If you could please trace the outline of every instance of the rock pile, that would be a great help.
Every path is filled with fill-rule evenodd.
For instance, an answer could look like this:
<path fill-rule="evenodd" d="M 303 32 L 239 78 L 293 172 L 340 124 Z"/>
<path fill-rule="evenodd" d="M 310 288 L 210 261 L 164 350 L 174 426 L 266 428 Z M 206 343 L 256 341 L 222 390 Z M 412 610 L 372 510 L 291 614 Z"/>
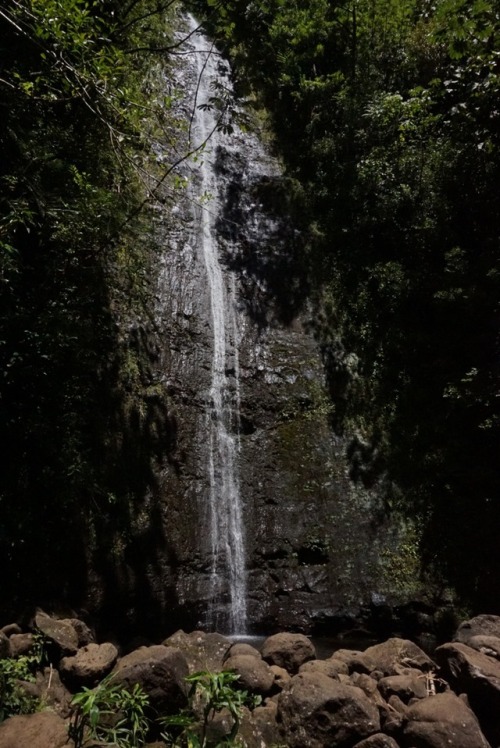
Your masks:
<path fill-rule="evenodd" d="M 302 634 L 281 633 L 267 638 L 260 651 L 246 643 L 235 643 L 217 634 L 178 632 L 158 645 L 140 647 L 122 656 L 113 642 L 96 643 L 90 629 L 79 619 L 57 619 L 38 612 L 28 633 L 11 623 L 0 631 L 1 658 L 15 658 L 28 653 L 34 644 L 34 632 L 41 631 L 50 653 L 51 665 L 37 673 L 36 681 L 22 686 L 44 704 L 46 710 L 35 714 L 11 717 L 0 724 L 0 748 L 24 748 L 29 744 L 42 748 L 73 746 L 68 734 L 72 695 L 82 689 L 96 686 L 106 675 L 130 689 L 139 683 L 157 714 L 177 714 L 187 703 L 186 675 L 202 670 L 214 672 L 225 670 L 240 674 L 236 687 L 261 697 L 262 703 L 251 710 L 244 707 L 239 732 L 239 744 L 248 748 L 287 746 L 294 748 L 486 748 L 500 745 L 500 617 L 483 615 L 461 624 L 452 642 L 439 646 L 431 658 L 411 641 L 395 637 L 362 651 L 339 649 L 328 659 L 318 660 L 312 642 Z M 230 720 L 229 714 L 218 714 L 217 720 Z"/>

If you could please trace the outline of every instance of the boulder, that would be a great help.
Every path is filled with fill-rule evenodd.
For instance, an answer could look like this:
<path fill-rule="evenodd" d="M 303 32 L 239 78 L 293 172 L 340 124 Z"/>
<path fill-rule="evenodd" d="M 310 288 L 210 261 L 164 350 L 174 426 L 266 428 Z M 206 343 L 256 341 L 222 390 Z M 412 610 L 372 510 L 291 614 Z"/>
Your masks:
<path fill-rule="evenodd" d="M 371 736 L 356 744 L 355 748 L 399 748 L 398 744 L 392 737 L 379 733 L 378 734 Z"/>
<path fill-rule="evenodd" d="M 369 675 L 362 673 L 353 673 L 350 677 L 350 684 L 362 689 L 369 699 L 378 706 L 385 706 L 384 700 L 378 689 L 378 684 L 376 680 Z"/>
<path fill-rule="evenodd" d="M 90 687 L 94 686 L 112 670 L 118 658 L 118 652 L 114 644 L 108 643 L 99 644 L 91 643 L 77 651 L 76 655 L 62 658 L 59 668 L 63 680 L 73 687 L 78 689 L 84 686 Z"/>
<path fill-rule="evenodd" d="M 373 670 L 379 670 L 383 672 L 385 676 L 401 674 L 402 670 L 406 668 L 415 668 L 421 670 L 428 671 L 436 668 L 435 663 L 415 644 L 409 640 L 397 638 L 391 638 L 384 642 L 370 647 L 364 652 L 364 656 L 368 658 L 374 665 Z"/>
<path fill-rule="evenodd" d="M 261 652 L 263 659 L 269 663 L 285 668 L 289 673 L 293 674 L 297 673 L 301 665 L 307 661 L 315 659 L 316 655 L 315 649 L 309 638 L 302 634 L 282 633 L 278 633 L 267 638 L 264 642 Z"/>
<path fill-rule="evenodd" d="M 80 619 L 76 618 L 66 619 L 73 627 L 77 633 L 78 641 L 78 646 L 82 647 L 86 646 L 91 643 L 95 643 L 95 638 L 93 633 L 86 623 Z"/>
<path fill-rule="evenodd" d="M 10 641 L 6 634 L 0 631 L 0 659 L 4 659 L 11 656 L 11 650 Z"/>
<path fill-rule="evenodd" d="M 469 640 L 473 637 L 478 636 L 492 636 L 500 638 L 500 616 L 486 614 L 482 614 L 460 624 L 453 638 L 453 641 L 465 644 L 469 644 Z"/>
<path fill-rule="evenodd" d="M 326 660 L 312 660 L 301 665 L 299 669 L 299 673 L 321 673 L 338 681 L 339 679 L 339 674 L 335 668 L 330 667 Z"/>
<path fill-rule="evenodd" d="M 474 635 L 468 640 L 467 645 L 474 649 L 498 660 L 500 660 L 500 637 L 484 635 Z M 11 641 L 12 643 L 12 636 Z"/>
<path fill-rule="evenodd" d="M 310 660 L 299 667 L 299 672 L 321 672 L 328 676 L 338 680 L 339 678 L 339 674 L 348 674 L 348 668 L 345 662 L 339 659 L 330 658 L 323 660 Z"/>
<path fill-rule="evenodd" d="M 33 634 L 27 633 L 15 633 L 10 636 L 9 642 L 10 641 L 11 656 L 16 657 L 29 654 L 35 645 L 35 638 Z"/>
<path fill-rule="evenodd" d="M 112 682 L 123 685 L 130 691 L 136 683 L 140 685 L 149 698 L 151 706 L 160 714 L 174 714 L 187 705 L 187 686 L 185 679 L 189 673 L 188 663 L 183 653 L 177 648 L 160 645 L 139 648 L 119 660 L 113 671 Z"/>
<path fill-rule="evenodd" d="M 362 739 L 380 731 L 380 722 L 378 710 L 361 689 L 343 684 L 321 673 L 300 673 L 292 678 L 280 695 L 278 701 L 278 717 L 282 724 L 286 745 L 292 748 L 321 748 L 331 745 L 353 746 Z"/>
<path fill-rule="evenodd" d="M 400 700 L 397 696 L 392 696 L 389 703 L 384 707 L 380 708 L 380 713 L 382 728 L 383 732 L 393 738 L 399 743 L 402 733 L 403 725 L 405 721 L 405 716 L 407 708 Z"/>
<path fill-rule="evenodd" d="M 263 746 L 277 746 L 282 745 L 281 737 L 278 725 L 276 719 L 277 709 L 277 705 L 271 702 L 263 706 L 259 706 L 252 711 L 244 710 L 238 734 L 238 738 L 245 748 L 263 748 Z"/>
<path fill-rule="evenodd" d="M 261 654 L 256 648 L 251 645 L 247 643 L 234 643 L 230 648 L 226 654 L 224 658 L 224 663 L 228 657 L 239 655 L 250 655 L 255 657 L 261 659 Z"/>
<path fill-rule="evenodd" d="M 490 748 L 489 744 L 481 731 L 479 724 L 474 714 L 468 707 L 464 701 L 451 692 L 447 692 L 420 700 L 408 708 L 401 742 L 402 748 L 412 748 L 416 746 L 420 748 Z"/>
<path fill-rule="evenodd" d="M 66 718 L 70 716 L 72 695 L 62 683 L 58 671 L 53 668 L 45 667 L 43 672 L 37 671 L 35 678 L 35 682 L 22 682 L 22 689 L 29 695 L 45 706 L 49 707 L 61 717 Z"/>
<path fill-rule="evenodd" d="M 21 627 L 16 623 L 12 623 L 4 626 L 0 629 L 0 633 L 4 634 L 9 638 L 14 634 L 19 634 L 23 633 Z"/>
<path fill-rule="evenodd" d="M 274 673 L 275 679 L 274 685 L 279 689 L 283 689 L 286 684 L 291 680 L 291 676 L 285 669 L 280 667 L 276 665 L 271 665 L 270 668 L 273 673 Z"/>
<path fill-rule="evenodd" d="M 72 624 L 67 620 L 62 620 L 52 618 L 43 612 L 39 612 L 35 617 L 35 625 L 44 635 L 57 649 L 62 655 L 70 655 L 75 654 L 78 648 L 78 636 L 76 631 Z"/>
<path fill-rule="evenodd" d="M 188 634 L 180 629 L 162 643 L 167 647 L 174 647 L 182 651 L 188 663 L 190 672 L 192 673 L 202 671 L 220 672 L 223 668 L 223 661 L 232 644 L 230 640 L 223 636 L 217 633 L 207 633 L 200 631 L 195 631 Z"/>
<path fill-rule="evenodd" d="M 375 665 L 365 653 L 357 650 L 340 649 L 335 651 L 332 658 L 343 661 L 346 665 L 348 669 L 348 673 L 356 672 L 370 674 L 375 669 Z"/>
<path fill-rule="evenodd" d="M 486 735 L 495 743 L 500 740 L 500 726 L 498 718 L 500 711 L 500 661 L 459 642 L 444 644 L 436 650 L 435 655 L 437 661 L 441 667 L 442 676 L 456 693 L 466 693 L 469 699 L 471 707 L 477 716 Z"/>
<path fill-rule="evenodd" d="M 224 664 L 224 670 L 233 671 L 241 677 L 234 685 L 255 694 L 265 695 L 270 692 L 274 684 L 275 676 L 269 665 L 263 660 L 252 655 L 244 654 L 237 654 L 227 659 Z"/>
<path fill-rule="evenodd" d="M 0 725 L 0 748 L 70 748 L 75 744 L 68 739 L 68 727 L 66 722 L 54 712 L 47 711 L 28 715 L 12 716 Z"/>
<path fill-rule="evenodd" d="M 399 698 L 395 693 L 388 698 L 387 703 L 394 712 L 402 715 L 406 715 L 408 706 Z"/>
<path fill-rule="evenodd" d="M 388 676 L 381 679 L 378 683 L 378 687 L 383 697 L 388 700 L 391 695 L 397 695 L 403 703 L 407 704 L 413 698 L 421 699 L 427 697 L 428 693 L 424 674 L 417 670 L 412 670 L 408 674 Z"/>

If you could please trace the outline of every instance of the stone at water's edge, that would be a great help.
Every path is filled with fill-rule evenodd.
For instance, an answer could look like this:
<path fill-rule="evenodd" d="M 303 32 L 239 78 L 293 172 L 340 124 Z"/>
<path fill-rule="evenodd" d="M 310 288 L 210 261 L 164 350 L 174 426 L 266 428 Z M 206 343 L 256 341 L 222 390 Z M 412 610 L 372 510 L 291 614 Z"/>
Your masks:
<path fill-rule="evenodd" d="M 231 642 L 228 638 L 216 633 L 207 633 L 200 631 L 194 631 L 189 633 L 179 630 L 163 642 L 163 646 L 173 647 L 177 648 L 182 652 L 186 659 L 191 673 L 202 671 L 208 671 L 217 672 L 222 669 L 223 663 L 231 647 Z"/>
<path fill-rule="evenodd" d="M 314 646 L 308 638 L 301 634 L 279 633 L 267 638 L 264 642 L 261 651 L 262 656 L 268 663 L 280 666 L 292 673 L 297 673 L 301 665 L 306 662 L 316 658 L 316 654 Z"/>

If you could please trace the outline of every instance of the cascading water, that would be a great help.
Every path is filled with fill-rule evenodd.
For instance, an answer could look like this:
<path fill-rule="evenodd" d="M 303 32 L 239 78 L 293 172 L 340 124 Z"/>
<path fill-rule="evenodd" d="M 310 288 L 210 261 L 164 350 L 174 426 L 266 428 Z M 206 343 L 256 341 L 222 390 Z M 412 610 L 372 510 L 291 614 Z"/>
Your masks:
<path fill-rule="evenodd" d="M 178 66 L 165 72 L 165 92 L 171 104 L 169 119 L 180 124 L 177 134 L 154 145 L 159 164 L 176 162 L 178 184 L 187 183 L 187 191 L 163 181 L 164 200 L 153 208 L 154 237 L 159 249 L 156 324 L 161 336 L 151 355 L 158 368 L 158 386 L 146 390 L 152 405 L 161 411 L 160 393 L 168 393 L 168 452 L 157 480 L 160 503 L 147 518 L 159 536 L 144 567 L 144 579 L 156 579 L 172 625 L 241 634 L 250 628 L 269 629 L 328 625 L 385 595 L 387 570 L 396 556 L 401 531 L 386 521 L 384 485 L 364 487 L 362 479 L 351 480 L 353 435 L 339 436 L 332 431 L 331 386 L 324 381 L 324 361 L 332 357 L 331 371 L 348 372 L 347 383 L 354 377 L 342 347 L 333 340 L 320 351 L 314 335 L 323 318 L 309 300 L 303 240 L 287 210 L 294 190 L 262 135 L 263 117 L 244 107 L 238 112 L 251 126 L 227 132 L 217 129 L 218 110 L 205 107 L 225 89 L 230 91 L 229 68 L 192 19 L 180 21 Z"/>
<path fill-rule="evenodd" d="M 237 316 L 235 312 L 236 286 L 234 275 L 221 267 L 215 224 L 218 211 L 217 182 L 214 163 L 216 150 L 223 136 L 217 128 L 217 117 L 209 105 L 213 84 L 219 77 L 218 60 L 207 40 L 195 31 L 197 24 L 192 17 L 189 21 L 198 74 L 191 126 L 191 147 L 199 146 L 202 154 L 198 156 L 199 176 L 196 187 L 197 217 L 197 242 L 204 259 L 210 299 L 213 345 L 210 392 L 207 401 L 209 500 L 209 526 L 212 562 L 211 573 L 211 600 L 208 612 L 208 625 L 218 630 L 229 629 L 230 633 L 245 632 L 247 602 L 242 498 L 240 494 L 239 463 L 239 369 Z"/>

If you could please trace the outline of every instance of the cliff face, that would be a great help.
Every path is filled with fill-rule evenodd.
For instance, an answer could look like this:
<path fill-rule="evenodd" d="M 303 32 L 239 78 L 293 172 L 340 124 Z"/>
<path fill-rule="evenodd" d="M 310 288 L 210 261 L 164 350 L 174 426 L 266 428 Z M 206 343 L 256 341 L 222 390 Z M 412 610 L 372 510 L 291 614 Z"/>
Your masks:
<path fill-rule="evenodd" d="M 156 212 L 155 241 L 158 248 L 158 287 L 155 313 L 159 347 L 156 377 L 168 394 L 175 439 L 155 493 L 164 546 L 148 575 L 161 593 L 171 625 L 210 626 L 209 611 L 215 604 L 228 618 L 232 592 L 229 588 L 230 549 L 213 551 L 212 526 L 226 509 L 211 507 L 211 494 L 222 490 L 211 485 L 210 470 L 214 472 L 211 442 L 211 404 L 214 363 L 214 328 L 213 291 L 208 276 L 202 225 L 206 216 L 223 278 L 226 358 L 224 374 L 231 402 L 231 431 L 238 445 L 236 467 L 246 568 L 247 626 L 252 629 L 298 628 L 306 630 L 351 620 L 373 599 L 381 600 L 387 590 L 387 559 L 397 546 L 399 531 L 385 520 L 383 483 L 367 488 L 354 482 L 349 476 L 348 439 L 336 437 L 331 427 L 333 406 L 325 383 L 322 354 L 312 332 L 313 307 L 300 263 L 301 239 L 282 211 L 284 186 L 278 166 L 255 137 L 236 128 L 232 133 L 215 132 L 195 162 L 183 166 L 190 187 L 178 196 L 173 210 Z M 178 75 L 185 96 L 176 103 L 185 117 L 194 111 L 193 138 L 197 135 L 192 93 L 200 90 L 196 61 L 186 63 Z M 201 194 L 203 169 L 211 169 L 210 194 Z M 228 71 L 219 60 L 217 67 L 220 85 L 228 85 Z M 222 557 L 214 566 L 214 552 Z"/>

